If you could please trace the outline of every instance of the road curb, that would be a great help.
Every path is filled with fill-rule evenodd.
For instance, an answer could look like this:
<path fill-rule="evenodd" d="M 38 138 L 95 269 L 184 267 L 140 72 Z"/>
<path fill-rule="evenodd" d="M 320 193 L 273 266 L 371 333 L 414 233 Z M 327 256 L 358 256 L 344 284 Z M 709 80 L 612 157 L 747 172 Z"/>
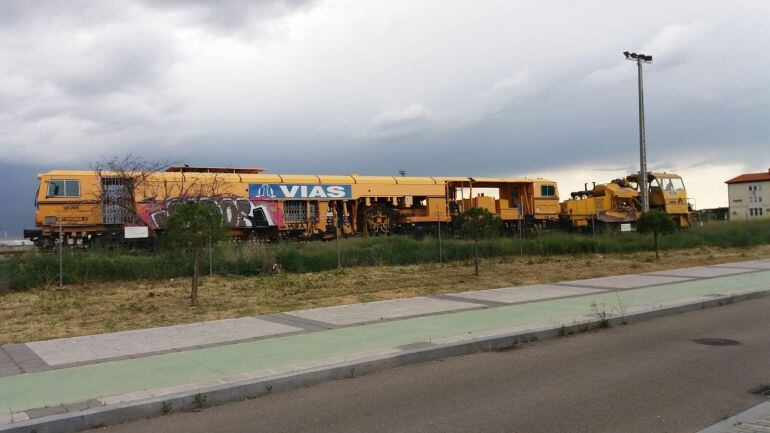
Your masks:
<path fill-rule="evenodd" d="M 698 432 L 699 433 L 728 433 L 736 426 L 753 418 L 768 412 L 770 412 L 770 402 L 764 402 L 734 416 L 724 420 L 705 429 Z"/>
<path fill-rule="evenodd" d="M 338 379 L 350 378 L 395 367 L 484 351 L 508 349 L 520 343 L 546 339 L 564 335 L 565 329 L 569 332 L 591 329 L 601 326 L 601 320 L 589 319 L 568 324 L 559 324 L 517 332 L 480 337 L 460 342 L 416 347 L 400 353 L 383 355 L 332 364 L 273 376 L 199 388 L 193 391 L 188 391 L 135 401 L 30 419 L 0 426 L 0 433 L 66 433 L 113 425 L 135 420 L 160 416 L 171 411 L 199 410 L 203 399 L 206 407 L 304 387 Z M 770 288 L 763 288 L 737 294 L 716 297 L 712 299 L 681 303 L 608 318 L 610 326 L 635 322 L 725 305 L 770 295 Z"/>

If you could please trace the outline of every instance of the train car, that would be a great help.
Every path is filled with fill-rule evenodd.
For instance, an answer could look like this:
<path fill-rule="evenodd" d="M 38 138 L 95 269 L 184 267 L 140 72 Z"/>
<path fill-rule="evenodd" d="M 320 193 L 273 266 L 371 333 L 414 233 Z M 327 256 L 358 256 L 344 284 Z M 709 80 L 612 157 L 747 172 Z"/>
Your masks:
<path fill-rule="evenodd" d="M 634 224 L 641 214 L 641 202 L 639 188 L 639 174 L 633 174 L 621 179 L 616 179 L 606 184 L 593 185 L 591 189 L 586 186 L 584 190 L 571 193 L 571 197 L 561 203 L 561 211 L 560 218 L 564 226 L 570 229 L 584 230 L 595 226 L 618 227 L 621 223 Z M 680 175 L 667 173 L 648 173 L 649 197 L 650 209 L 663 211 L 670 215 L 678 227 L 687 227 L 691 225 L 693 215 L 688 204 L 687 193 Z"/>
<path fill-rule="evenodd" d="M 129 233 L 152 237 L 164 229 L 166 220 L 178 202 L 186 200 L 199 200 L 217 209 L 230 229 L 232 236 L 243 239 L 274 239 L 284 237 L 318 239 L 357 235 L 415 234 L 434 231 L 441 224 L 448 228 L 459 213 L 471 207 L 483 207 L 500 216 L 508 228 L 515 229 L 520 225 L 541 226 L 558 220 L 559 204 L 557 183 L 546 179 L 512 178 L 416 177 L 342 175 L 289 175 L 264 173 L 264 169 L 173 166 L 164 171 L 139 174 L 98 173 L 91 171 L 52 171 L 38 175 L 40 184 L 36 199 L 36 230 L 26 230 L 24 235 L 43 247 L 51 247 L 58 238 L 71 245 L 88 245 L 98 239 L 122 239 Z"/>

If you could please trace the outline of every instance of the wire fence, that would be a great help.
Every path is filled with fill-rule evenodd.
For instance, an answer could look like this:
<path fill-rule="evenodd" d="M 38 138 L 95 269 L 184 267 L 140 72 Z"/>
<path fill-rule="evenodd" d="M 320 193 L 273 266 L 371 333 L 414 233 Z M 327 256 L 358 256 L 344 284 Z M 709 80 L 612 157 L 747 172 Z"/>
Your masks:
<path fill-rule="evenodd" d="M 470 260 L 475 257 L 475 241 L 448 237 L 428 236 L 419 240 L 408 236 L 387 236 L 342 239 L 338 242 L 286 242 L 270 243 L 242 242 L 222 242 L 202 250 L 201 272 L 208 273 L 258 276 L 276 272 L 316 272 L 358 266 L 405 265 Z M 162 248 L 158 251 L 116 248 L 54 250 L 55 254 L 27 251 L 22 254 L 6 254 L 0 257 L 0 281 L 6 289 L 15 290 L 58 284 L 60 279 L 64 284 L 98 281 L 167 278 L 190 275 L 192 271 L 192 254 L 188 251 Z M 613 253 L 629 253 L 652 250 L 652 237 L 631 232 L 574 234 L 558 232 L 537 232 L 531 235 L 493 238 L 478 241 L 479 257 L 512 257 L 542 255 Z M 692 248 L 702 246 L 727 247 L 744 247 L 770 243 L 770 218 L 753 222 L 709 223 L 664 236 L 660 240 L 661 250 Z"/>

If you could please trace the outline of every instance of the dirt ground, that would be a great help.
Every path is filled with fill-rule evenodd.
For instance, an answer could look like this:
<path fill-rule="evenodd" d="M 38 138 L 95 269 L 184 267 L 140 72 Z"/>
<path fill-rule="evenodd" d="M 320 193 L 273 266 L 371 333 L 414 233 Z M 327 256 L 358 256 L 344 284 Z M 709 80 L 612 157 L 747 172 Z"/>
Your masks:
<path fill-rule="evenodd" d="M 199 306 L 189 306 L 189 278 L 68 285 L 64 289 L 50 288 L 0 295 L 0 344 L 31 341 L 255 315 L 334 305 L 522 285 L 635 273 L 770 257 L 770 245 L 751 248 L 703 248 L 664 251 L 660 260 L 654 260 L 654 253 L 643 252 L 630 254 L 508 257 L 482 260 L 480 277 L 474 276 L 472 262 L 399 266 L 358 267 L 335 271 L 300 274 L 276 274 L 258 277 L 222 276 L 204 277 L 199 292 Z"/>

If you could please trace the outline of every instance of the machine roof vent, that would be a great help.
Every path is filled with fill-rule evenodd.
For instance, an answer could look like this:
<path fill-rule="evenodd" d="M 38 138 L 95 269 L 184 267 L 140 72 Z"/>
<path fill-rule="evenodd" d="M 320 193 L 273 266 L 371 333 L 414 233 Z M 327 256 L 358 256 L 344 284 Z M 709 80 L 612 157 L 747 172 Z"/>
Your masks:
<path fill-rule="evenodd" d="M 257 174 L 265 171 L 265 169 L 259 168 L 243 168 L 221 167 L 188 166 L 186 164 L 182 166 L 171 166 L 166 169 L 167 172 L 211 173 L 221 173 L 244 174 Z"/>

